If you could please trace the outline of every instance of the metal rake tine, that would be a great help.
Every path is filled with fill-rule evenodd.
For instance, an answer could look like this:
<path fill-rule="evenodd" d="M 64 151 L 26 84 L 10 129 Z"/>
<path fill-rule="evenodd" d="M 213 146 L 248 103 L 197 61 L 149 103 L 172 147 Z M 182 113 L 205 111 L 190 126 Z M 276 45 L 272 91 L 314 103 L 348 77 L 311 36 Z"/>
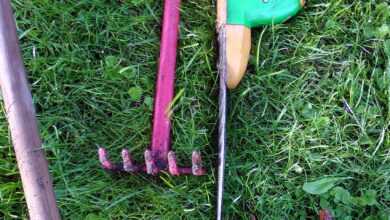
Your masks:
<path fill-rule="evenodd" d="M 193 151 L 192 156 L 192 171 L 193 175 L 198 176 L 204 175 L 206 172 L 204 168 L 203 168 L 201 155 L 199 151 Z"/>
<path fill-rule="evenodd" d="M 100 163 L 104 169 L 108 170 L 112 170 L 114 166 L 112 162 L 108 159 L 108 154 L 106 150 L 105 149 L 105 148 L 100 147 L 98 150 L 98 154 Z"/>
<path fill-rule="evenodd" d="M 127 149 L 123 149 L 121 153 L 123 165 L 123 170 L 127 172 L 135 172 L 139 170 L 139 167 L 135 165 L 131 156 L 131 155 Z"/>
<path fill-rule="evenodd" d="M 155 160 L 154 158 L 151 150 L 146 150 L 144 154 L 146 170 L 147 175 L 148 174 L 155 175 L 159 172 L 159 168 L 156 165 Z"/>
<path fill-rule="evenodd" d="M 100 163 L 103 168 L 103 169 L 111 171 L 123 171 L 123 170 L 122 166 L 118 165 L 115 164 L 111 162 L 108 158 L 108 154 L 105 148 L 100 147 L 98 150 L 98 154 Z"/>
<path fill-rule="evenodd" d="M 170 174 L 174 176 L 179 176 L 180 174 L 179 168 L 177 164 L 177 160 L 175 152 L 171 151 L 168 154 L 168 169 Z"/>

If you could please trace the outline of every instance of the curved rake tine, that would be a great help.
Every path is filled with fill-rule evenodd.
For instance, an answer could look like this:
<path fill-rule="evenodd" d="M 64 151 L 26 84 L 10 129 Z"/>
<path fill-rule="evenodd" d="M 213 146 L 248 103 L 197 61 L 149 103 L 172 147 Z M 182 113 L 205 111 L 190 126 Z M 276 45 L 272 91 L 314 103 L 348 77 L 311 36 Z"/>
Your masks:
<path fill-rule="evenodd" d="M 98 150 L 98 154 L 100 163 L 102 167 L 106 170 L 113 171 L 122 171 L 122 167 L 118 166 L 111 162 L 108 158 L 108 154 L 105 148 L 100 147 Z"/>
<path fill-rule="evenodd" d="M 180 174 L 179 168 L 177 164 L 177 161 L 176 154 L 172 151 L 171 150 L 168 154 L 168 169 L 170 174 L 174 176 L 179 176 Z"/>
<path fill-rule="evenodd" d="M 146 173 L 148 174 L 155 175 L 159 172 L 159 168 L 156 165 L 155 161 L 153 157 L 152 151 L 148 150 L 146 150 L 144 154 L 146 169 Z"/>
<path fill-rule="evenodd" d="M 123 170 L 127 172 L 134 172 L 139 171 L 139 167 L 135 165 L 132 159 L 131 155 L 127 149 L 123 149 L 121 153 L 123 164 Z"/>
<path fill-rule="evenodd" d="M 192 156 L 192 174 L 196 176 L 200 176 L 205 174 L 206 172 L 202 165 L 202 160 L 201 155 L 199 151 L 193 151 Z"/>

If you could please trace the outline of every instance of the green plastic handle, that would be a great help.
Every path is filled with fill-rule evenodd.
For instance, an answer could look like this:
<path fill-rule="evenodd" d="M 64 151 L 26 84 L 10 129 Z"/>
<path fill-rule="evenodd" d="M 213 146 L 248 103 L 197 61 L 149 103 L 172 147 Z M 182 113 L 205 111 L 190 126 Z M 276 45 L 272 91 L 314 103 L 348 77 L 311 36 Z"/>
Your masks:
<path fill-rule="evenodd" d="M 303 7 L 304 1 L 302 0 L 227 0 L 228 4 L 228 19 L 226 23 L 236 25 L 244 25 L 250 28 L 265 25 L 282 23 L 297 14 Z"/>

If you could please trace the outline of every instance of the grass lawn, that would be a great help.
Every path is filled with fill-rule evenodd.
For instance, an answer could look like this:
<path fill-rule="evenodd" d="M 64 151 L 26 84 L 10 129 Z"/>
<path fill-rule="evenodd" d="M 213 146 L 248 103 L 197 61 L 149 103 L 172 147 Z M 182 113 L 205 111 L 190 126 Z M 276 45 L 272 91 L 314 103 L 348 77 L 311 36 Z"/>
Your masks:
<path fill-rule="evenodd" d="M 209 174 L 203 177 L 182 177 L 134 175 L 114 175 L 104 172 L 98 164 L 96 152 L 98 146 L 106 146 L 115 160 L 119 160 L 121 148 L 128 147 L 140 162 L 145 147 L 149 145 L 155 74 L 157 63 L 163 1 L 149 0 L 71 0 L 65 1 L 43 0 L 13 0 L 21 46 L 33 93 L 45 150 L 49 160 L 59 206 L 63 219 L 212 219 L 216 193 L 215 181 L 218 77 L 216 71 L 215 0 L 188 0 L 183 3 L 176 91 L 181 92 L 173 116 L 173 144 L 182 165 L 189 165 L 192 149 L 198 149 L 202 152 Z M 329 208 L 338 219 L 390 219 L 390 9 L 385 0 L 311 0 L 301 14 L 285 24 L 254 30 L 252 56 L 248 73 L 241 85 L 230 94 L 228 136 L 229 147 L 226 180 L 225 211 L 226 219 L 247 219 L 256 215 L 260 219 L 316 219 L 320 208 Z M 0 219 L 26 219 L 27 212 L 3 108 L 2 108 L 0 131 Z"/>

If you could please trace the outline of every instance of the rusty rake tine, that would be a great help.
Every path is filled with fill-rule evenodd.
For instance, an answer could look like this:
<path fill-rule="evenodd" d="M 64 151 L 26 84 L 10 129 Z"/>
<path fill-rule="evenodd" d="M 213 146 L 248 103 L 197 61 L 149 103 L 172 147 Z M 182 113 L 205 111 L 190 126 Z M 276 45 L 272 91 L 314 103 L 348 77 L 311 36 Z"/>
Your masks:
<path fill-rule="evenodd" d="M 196 176 L 200 176 L 205 174 L 206 172 L 204 168 L 203 168 L 201 155 L 199 151 L 193 151 L 192 156 L 192 174 Z"/>
<path fill-rule="evenodd" d="M 110 171 L 118 172 L 123 171 L 123 167 L 121 165 L 117 165 L 111 162 L 108 158 L 108 154 L 105 148 L 100 147 L 98 150 L 98 154 L 100 163 L 103 168 L 104 169 Z"/>
<path fill-rule="evenodd" d="M 133 160 L 131 155 L 127 149 L 123 149 L 121 153 L 123 165 L 123 170 L 127 172 L 135 172 L 140 171 L 141 167 L 136 165 Z"/>
<path fill-rule="evenodd" d="M 155 160 L 154 158 L 151 150 L 146 150 L 144 154 L 146 170 L 146 173 L 151 175 L 155 175 L 159 172 L 159 168 L 156 165 Z"/>
<path fill-rule="evenodd" d="M 178 176 L 180 175 L 180 171 L 178 166 L 177 164 L 177 160 L 175 152 L 171 151 L 168 154 L 168 169 L 170 174 L 174 176 Z"/>

